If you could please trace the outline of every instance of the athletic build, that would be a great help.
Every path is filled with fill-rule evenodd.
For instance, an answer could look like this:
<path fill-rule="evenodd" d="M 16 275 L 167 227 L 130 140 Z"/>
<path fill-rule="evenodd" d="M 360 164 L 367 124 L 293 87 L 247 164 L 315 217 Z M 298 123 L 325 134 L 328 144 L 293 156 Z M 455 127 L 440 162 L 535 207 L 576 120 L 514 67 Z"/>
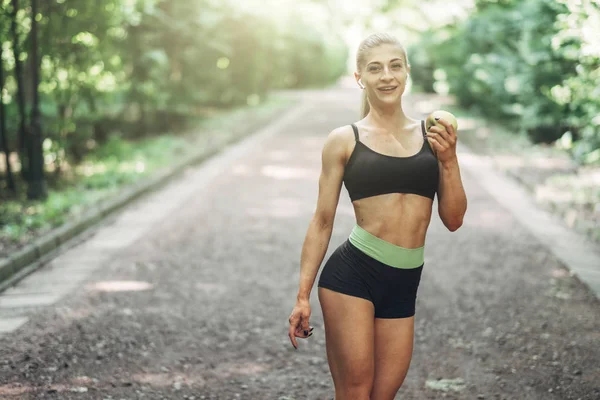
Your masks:
<path fill-rule="evenodd" d="M 342 184 L 347 187 L 355 212 L 356 224 L 348 239 L 334 251 L 325 264 L 318 283 L 318 295 L 324 318 L 328 361 L 335 387 L 336 400 L 393 400 L 406 375 L 412 355 L 414 327 L 415 301 L 423 265 L 425 236 L 431 218 L 434 195 L 438 194 L 438 214 L 450 232 L 460 228 L 466 209 L 466 197 L 462 185 L 456 153 L 456 133 L 448 121 L 438 120 L 444 128 L 435 126 L 425 133 L 424 122 L 407 117 L 402 108 L 402 97 L 410 69 L 405 50 L 395 38 L 386 34 L 375 34 L 364 40 L 358 49 L 356 81 L 365 92 L 362 121 L 335 129 L 328 135 L 322 151 L 322 167 L 316 211 L 310 223 L 302 250 L 300 280 L 297 302 L 290 317 L 289 338 L 297 349 L 296 337 L 306 338 L 311 335 L 309 298 L 317 273 L 328 247 Z"/>

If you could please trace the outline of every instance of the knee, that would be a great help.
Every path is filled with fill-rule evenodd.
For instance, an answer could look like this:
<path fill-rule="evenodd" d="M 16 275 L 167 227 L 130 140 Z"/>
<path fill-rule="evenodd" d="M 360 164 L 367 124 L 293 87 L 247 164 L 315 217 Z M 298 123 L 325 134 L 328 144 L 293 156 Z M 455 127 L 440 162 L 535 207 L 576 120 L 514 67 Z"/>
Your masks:
<path fill-rule="evenodd" d="M 369 400 L 373 383 L 373 379 L 369 378 L 368 374 L 361 375 L 363 376 L 346 377 L 342 387 L 336 388 L 336 400 L 345 400 L 349 399 L 356 400 Z"/>
<path fill-rule="evenodd" d="M 346 388 L 340 391 L 336 390 L 335 395 L 335 400 L 370 400 L 370 392 L 369 388 L 364 388 Z"/>
<path fill-rule="evenodd" d="M 405 371 L 401 376 L 387 381 L 380 379 L 376 379 L 369 397 L 370 400 L 393 400 L 401 387 L 404 381 L 406 375 Z"/>

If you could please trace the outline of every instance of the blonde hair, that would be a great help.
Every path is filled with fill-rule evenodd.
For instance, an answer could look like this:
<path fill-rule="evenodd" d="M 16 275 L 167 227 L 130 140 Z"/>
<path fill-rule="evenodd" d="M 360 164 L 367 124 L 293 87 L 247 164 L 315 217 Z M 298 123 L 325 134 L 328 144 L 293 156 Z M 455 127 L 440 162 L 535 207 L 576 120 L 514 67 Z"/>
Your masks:
<path fill-rule="evenodd" d="M 398 39 L 392 35 L 387 33 L 375 33 L 370 35 L 361 42 L 358 48 L 356 58 L 356 66 L 358 73 L 362 73 L 362 68 L 366 62 L 367 53 L 371 50 L 382 45 L 389 44 L 397 46 L 403 51 L 405 68 L 408 64 L 407 52 Z M 361 118 L 363 118 L 370 112 L 370 105 L 367 96 L 367 92 L 363 91 L 361 111 Z"/>

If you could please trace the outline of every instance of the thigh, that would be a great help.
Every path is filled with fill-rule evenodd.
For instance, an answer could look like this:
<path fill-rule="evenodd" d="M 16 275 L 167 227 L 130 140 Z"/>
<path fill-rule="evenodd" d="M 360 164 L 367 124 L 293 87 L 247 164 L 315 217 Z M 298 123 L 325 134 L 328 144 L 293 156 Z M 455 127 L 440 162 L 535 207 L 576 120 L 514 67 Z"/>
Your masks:
<path fill-rule="evenodd" d="M 414 331 L 414 317 L 392 319 L 386 318 L 375 318 L 375 344 L 374 348 L 375 356 L 375 373 L 373 387 L 371 394 L 371 400 L 393 400 L 396 394 L 403 382 L 408 370 L 412 356 Z"/>
<path fill-rule="evenodd" d="M 372 302 L 363 298 L 342 294 L 323 287 L 318 287 L 318 294 L 323 314 L 325 326 L 327 357 L 336 391 L 336 396 L 344 396 L 344 393 L 364 393 L 367 399 L 372 386 L 374 371 L 374 360 L 373 356 L 374 346 L 374 308 Z"/>

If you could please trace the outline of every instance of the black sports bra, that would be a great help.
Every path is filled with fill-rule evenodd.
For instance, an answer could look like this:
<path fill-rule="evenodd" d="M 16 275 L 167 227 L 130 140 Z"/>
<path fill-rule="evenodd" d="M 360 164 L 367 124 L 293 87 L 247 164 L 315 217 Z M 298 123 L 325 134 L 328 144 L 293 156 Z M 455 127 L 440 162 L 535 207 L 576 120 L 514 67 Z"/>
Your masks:
<path fill-rule="evenodd" d="M 354 149 L 345 167 L 343 181 L 352 201 L 388 193 L 408 193 L 420 195 L 433 199 L 438 188 L 439 174 L 438 162 L 426 138 L 425 121 L 421 120 L 421 125 L 424 142 L 419 152 L 411 156 L 403 157 L 390 156 L 376 152 L 364 144 L 359 140 L 358 129 L 355 125 L 351 123 L 356 140 Z"/>

